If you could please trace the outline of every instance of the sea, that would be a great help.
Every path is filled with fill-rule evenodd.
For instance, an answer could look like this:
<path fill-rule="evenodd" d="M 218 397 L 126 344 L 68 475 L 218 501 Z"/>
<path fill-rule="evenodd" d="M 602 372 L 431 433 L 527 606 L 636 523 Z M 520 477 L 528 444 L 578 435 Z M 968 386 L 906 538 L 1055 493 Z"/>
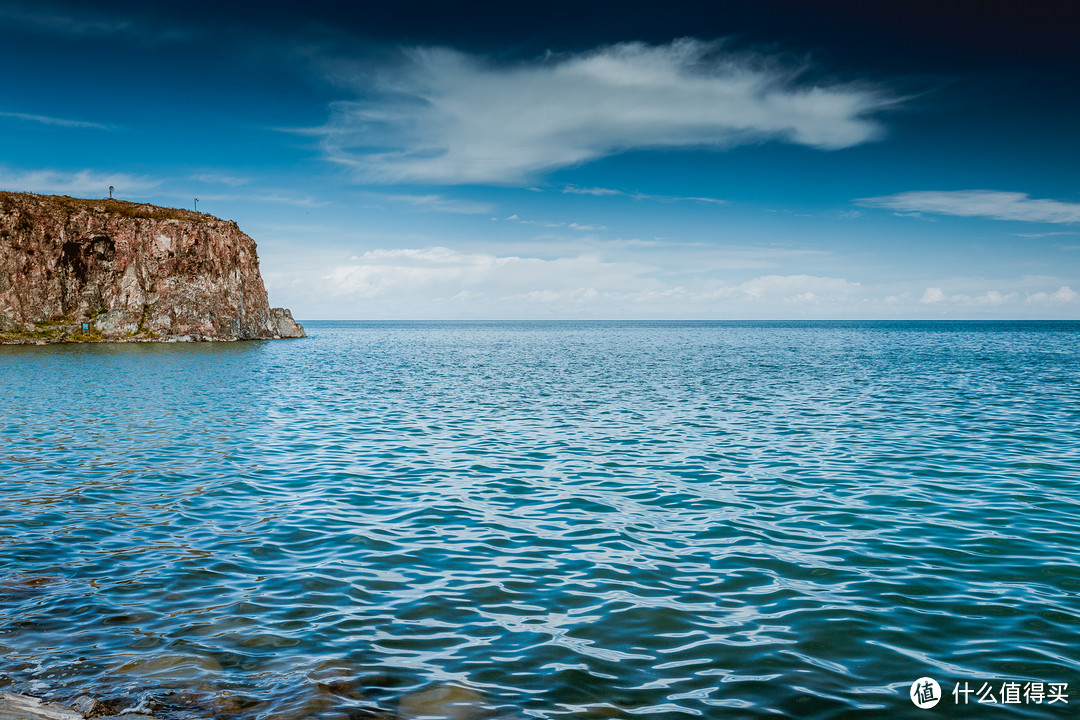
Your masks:
<path fill-rule="evenodd" d="M 152 713 L 159 718 L 481 720 L 589 718 L 1069 718 L 1080 704 L 1080 322 L 553 322 L 309 322 L 307 339 L 269 342 L 0 346 L 0 690 L 66 702 L 88 695 L 108 710 Z"/>

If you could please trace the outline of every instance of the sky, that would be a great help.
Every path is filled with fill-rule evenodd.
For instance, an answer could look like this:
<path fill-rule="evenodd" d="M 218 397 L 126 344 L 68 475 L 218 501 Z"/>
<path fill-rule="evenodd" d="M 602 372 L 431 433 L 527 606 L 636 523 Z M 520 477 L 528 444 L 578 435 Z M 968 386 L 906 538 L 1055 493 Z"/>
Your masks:
<path fill-rule="evenodd" d="M 173 3 L 0 0 L 0 189 L 104 197 L 192 208 L 235 221 L 256 240 L 271 304 L 289 307 L 298 319 L 1080 319 L 1080 41 L 1080 6 L 1076 2 L 772 0 L 753 2 L 638 2 L 454 3 L 220 2 Z"/>

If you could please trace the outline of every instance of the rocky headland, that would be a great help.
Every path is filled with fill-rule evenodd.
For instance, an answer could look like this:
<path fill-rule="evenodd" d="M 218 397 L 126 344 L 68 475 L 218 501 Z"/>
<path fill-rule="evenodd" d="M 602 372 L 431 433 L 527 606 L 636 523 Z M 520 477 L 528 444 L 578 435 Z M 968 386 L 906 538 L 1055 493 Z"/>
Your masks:
<path fill-rule="evenodd" d="M 255 242 L 233 223 L 203 213 L 109 199 L 96 200 L 0 191 L 0 343 L 238 340 L 294 338 L 306 336 L 287 309 L 270 307 L 258 263 Z"/>

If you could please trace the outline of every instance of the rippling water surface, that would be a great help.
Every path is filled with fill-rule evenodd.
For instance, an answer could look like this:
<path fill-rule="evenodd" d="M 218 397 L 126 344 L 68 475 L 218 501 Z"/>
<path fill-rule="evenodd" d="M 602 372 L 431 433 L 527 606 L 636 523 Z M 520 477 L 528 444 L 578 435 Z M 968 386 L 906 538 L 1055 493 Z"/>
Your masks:
<path fill-rule="evenodd" d="M 86 693 L 177 717 L 304 718 L 1070 717 L 1080 693 L 1080 323 L 746 323 L 310 324 L 308 340 L 270 343 L 1 347 L 0 357 L 0 688 L 64 699 Z M 950 691 L 961 682 L 1069 682 L 1070 704 L 957 705 Z M 922 675 L 936 678 L 945 696 L 933 711 L 915 709 L 907 690 Z"/>

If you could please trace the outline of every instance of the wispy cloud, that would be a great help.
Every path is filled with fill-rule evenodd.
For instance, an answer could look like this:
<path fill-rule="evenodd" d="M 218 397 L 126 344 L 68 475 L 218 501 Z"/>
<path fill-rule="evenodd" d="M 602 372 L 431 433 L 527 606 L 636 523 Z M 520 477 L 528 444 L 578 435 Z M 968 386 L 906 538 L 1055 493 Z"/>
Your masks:
<path fill-rule="evenodd" d="M 255 194 L 250 196 L 251 199 L 261 202 L 282 205 L 290 205 L 299 207 L 312 208 L 322 207 L 328 205 L 328 201 L 320 201 L 308 196 L 299 196 L 280 193 L 268 193 L 264 194 Z"/>
<path fill-rule="evenodd" d="M 297 195 L 284 191 L 267 190 L 262 192 L 240 193 L 200 193 L 198 196 L 200 203 L 217 202 L 253 202 L 309 208 L 316 208 L 330 205 L 329 201 L 322 201 L 306 195 Z M 192 199 L 190 193 L 169 192 L 162 196 L 188 201 Z"/>
<path fill-rule="evenodd" d="M 84 35 L 110 35 L 131 31 L 134 24 L 130 19 L 120 18 L 99 13 L 90 9 L 61 8 L 51 3 L 22 3 L 16 2 L 0 6 L 0 19 L 13 25 L 18 25 L 49 33 L 73 36 Z"/>
<path fill-rule="evenodd" d="M 544 221 L 525 219 L 521 218 L 517 213 L 515 213 L 505 218 L 506 221 L 546 228 L 555 228 L 566 227 L 575 230 L 588 232 L 602 230 L 607 230 L 606 226 L 586 224 L 574 222 L 562 222 Z"/>
<path fill-rule="evenodd" d="M 864 206 L 886 208 L 909 213 L 929 213 L 968 217 L 984 217 L 993 219 L 1050 223 L 1071 223 L 1080 222 L 1080 203 L 1075 203 L 1044 199 L 1034 199 L 1023 193 L 991 190 L 965 190 L 961 191 L 911 191 L 893 195 L 858 199 L 857 203 Z"/>
<path fill-rule="evenodd" d="M 69 128 L 75 128 L 109 130 L 115 129 L 114 126 L 91 122 L 24 113 L 12 112 L 0 112 L 0 118 L 4 118 L 41 124 Z"/>
<path fill-rule="evenodd" d="M 598 197 L 625 196 L 637 201 L 645 200 L 664 203 L 685 202 L 693 202 L 702 204 L 723 205 L 729 204 L 727 200 L 715 198 L 695 196 L 681 196 L 661 195 L 599 187 L 585 188 L 569 185 L 561 190 L 565 194 L 589 195 Z"/>
<path fill-rule="evenodd" d="M 213 172 L 207 172 L 192 176 L 192 179 L 209 184 L 221 184 L 234 187 L 245 185 L 251 183 L 249 178 L 227 173 Z"/>
<path fill-rule="evenodd" d="M 130 14 L 121 14 L 124 9 L 120 7 L 116 13 L 82 4 L 70 5 L 36 0 L 32 2 L 11 2 L 0 5 L 0 21 L 9 26 L 44 34 L 72 37 L 95 37 L 106 38 L 122 36 L 141 42 L 184 39 L 191 36 L 191 31 L 177 27 L 163 24 L 160 19 L 149 21 Z"/>
<path fill-rule="evenodd" d="M 629 194 L 624 191 L 610 188 L 594 187 L 589 188 L 573 186 L 568 186 L 563 189 L 563 193 L 586 195 L 596 196 L 600 197 L 607 196 L 623 196 Z"/>
<path fill-rule="evenodd" d="M 580 54 L 554 55 L 528 63 L 503 65 L 448 48 L 419 48 L 408 51 L 400 65 L 383 71 L 376 84 L 384 91 L 377 99 L 333 104 L 330 121 L 320 131 L 329 158 L 353 166 L 360 180 L 378 182 L 519 184 L 546 172 L 632 149 L 706 147 L 719 149 L 771 139 L 824 149 L 844 148 L 869 141 L 878 135 L 880 127 L 867 116 L 895 102 L 876 89 L 852 84 L 801 84 L 799 69 L 786 68 L 770 58 L 724 52 L 719 44 L 686 39 L 659 46 L 628 42 Z M 372 77 L 361 74 L 351 78 L 359 93 L 370 92 Z"/>
<path fill-rule="evenodd" d="M 1031 239 L 1060 236 L 1078 235 L 1080 232 L 1072 231 L 1056 231 L 1054 232 L 1032 233 L 1015 233 L 1016 236 Z"/>
<path fill-rule="evenodd" d="M 145 176 L 84 170 L 71 172 L 47 169 L 26 171 L 10 171 L 0 167 L 0 187 L 13 191 L 98 196 L 108 196 L 110 185 L 116 188 L 116 197 L 122 198 L 126 195 L 139 195 L 155 189 L 162 183 L 161 179 Z"/>
<path fill-rule="evenodd" d="M 494 212 L 494 207 L 491 203 L 450 198 L 437 194 L 414 195 L 408 194 L 371 194 L 370 197 L 380 201 L 409 205 L 421 211 L 460 214 L 490 214 Z"/>

